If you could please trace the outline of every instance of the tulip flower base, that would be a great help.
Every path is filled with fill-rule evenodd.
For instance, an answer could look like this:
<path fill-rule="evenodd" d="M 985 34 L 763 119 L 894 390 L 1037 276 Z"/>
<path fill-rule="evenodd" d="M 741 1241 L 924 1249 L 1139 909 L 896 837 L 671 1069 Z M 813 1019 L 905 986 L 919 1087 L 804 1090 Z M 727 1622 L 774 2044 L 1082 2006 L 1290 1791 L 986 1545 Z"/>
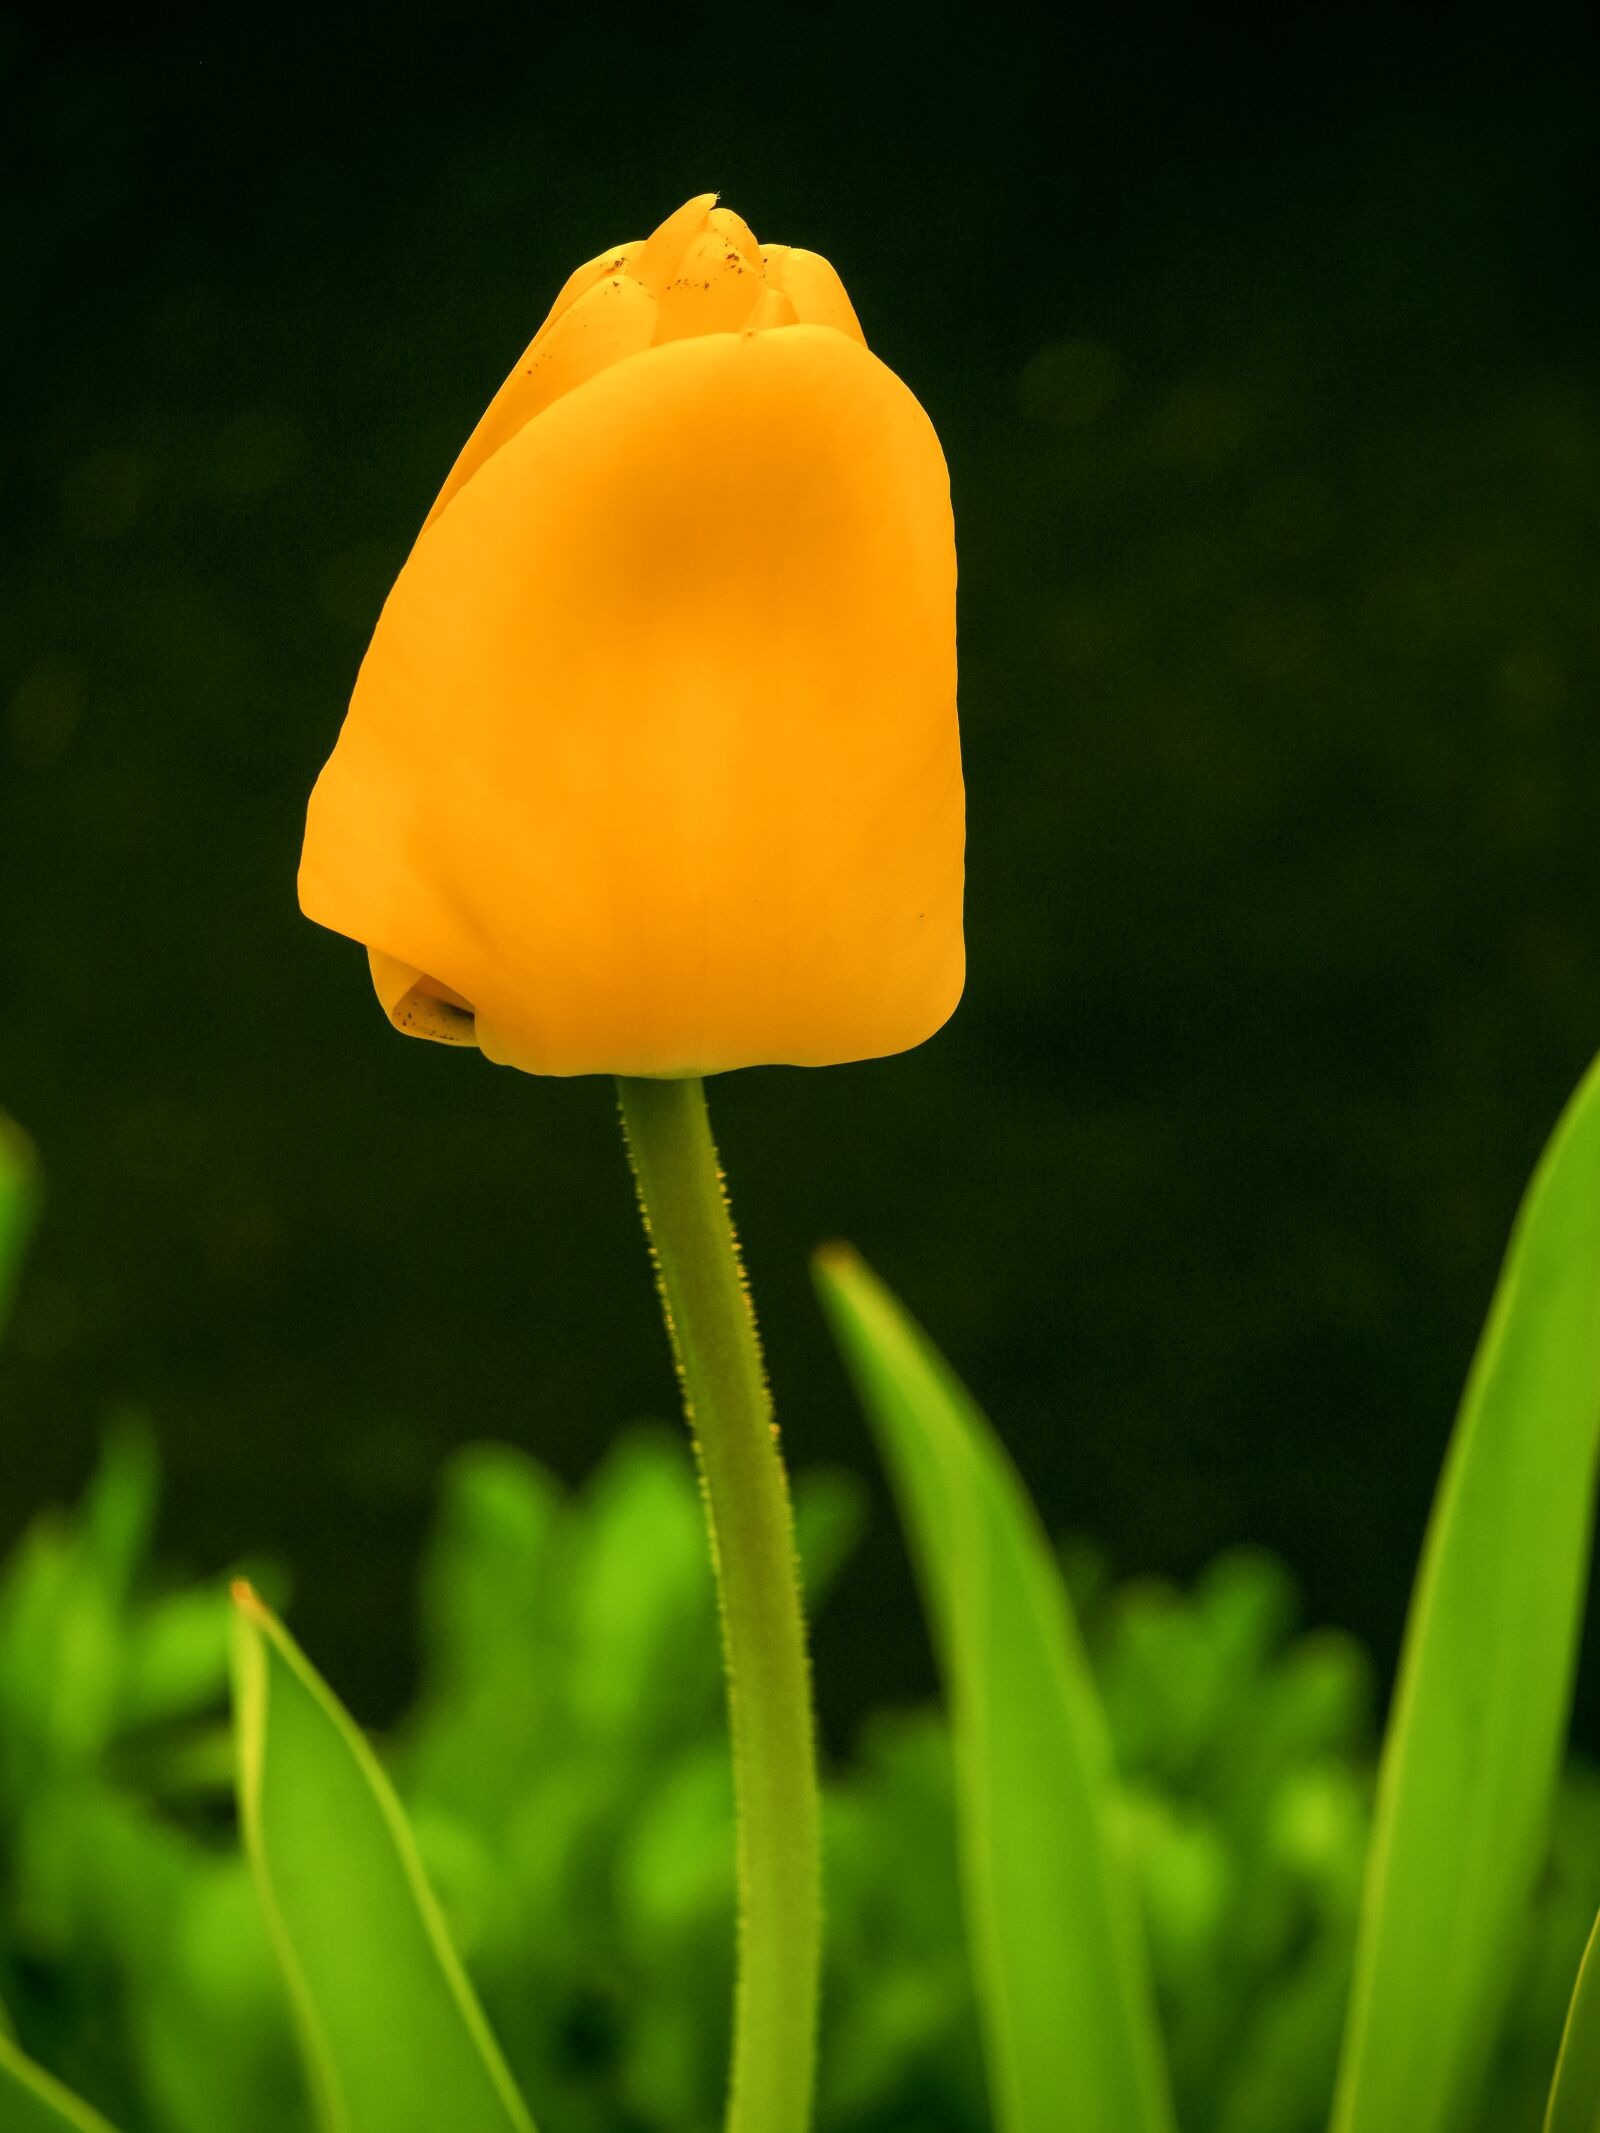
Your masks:
<path fill-rule="evenodd" d="M 719 1591 L 737 1812 L 739 1963 L 728 2133 L 802 2133 L 810 2121 L 820 1943 L 819 1819 L 810 1684 L 790 1500 L 751 1304 L 699 1079 L 619 1079 L 622 1116 L 701 1477 Z"/>

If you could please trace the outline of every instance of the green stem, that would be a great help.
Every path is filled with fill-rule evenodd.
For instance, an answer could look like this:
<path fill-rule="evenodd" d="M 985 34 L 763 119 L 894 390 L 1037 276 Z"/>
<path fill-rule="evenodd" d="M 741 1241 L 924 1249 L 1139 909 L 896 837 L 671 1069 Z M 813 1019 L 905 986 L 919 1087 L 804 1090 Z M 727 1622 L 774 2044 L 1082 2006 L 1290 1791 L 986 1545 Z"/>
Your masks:
<path fill-rule="evenodd" d="M 722 1618 L 737 1816 L 739 1951 L 727 2133 L 803 2133 L 810 2121 L 820 1940 L 819 1818 L 809 1673 L 789 1495 L 750 1301 L 699 1080 L 624 1079 L 618 1081 L 623 1121 L 702 1478 Z"/>

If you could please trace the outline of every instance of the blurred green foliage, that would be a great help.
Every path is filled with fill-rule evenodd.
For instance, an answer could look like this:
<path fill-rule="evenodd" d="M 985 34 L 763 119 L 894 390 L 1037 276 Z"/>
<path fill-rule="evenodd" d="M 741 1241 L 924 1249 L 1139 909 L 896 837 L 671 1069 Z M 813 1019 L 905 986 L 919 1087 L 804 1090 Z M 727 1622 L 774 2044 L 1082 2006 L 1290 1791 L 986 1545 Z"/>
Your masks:
<path fill-rule="evenodd" d="M 733 1911 L 731 1817 L 712 1589 L 691 1462 L 673 1434 L 627 1433 L 580 1491 L 503 1445 L 465 1448 L 447 1464 L 421 1577 L 422 1670 L 413 1702 L 382 1744 L 452 1930 L 519 2083 L 561 2133 L 658 2133 L 715 2120 L 725 2073 Z M 22 2045 L 133 2133 L 279 2133 L 308 2124 L 282 1992 L 235 1835 L 225 1726 L 226 1602 L 221 1582 L 178 1580 L 150 1556 L 157 1473 L 148 1431 L 132 1420 L 115 1429 L 80 1504 L 38 1516 L 0 1573 L 0 1993 Z M 1297 1631 L 1291 1581 L 1268 1555 L 1234 1552 L 1188 1588 L 1111 1578 L 1095 1551 L 1077 1545 L 1064 1558 L 1109 1720 L 1185 2133 L 1313 2133 L 1330 2094 L 1369 1819 L 1373 1744 L 1372 1670 L 1348 1637 Z M 826 1782 L 829 1954 L 820 2121 L 827 2133 L 982 2133 L 988 2118 L 958 1903 L 951 1771 L 943 1722 L 930 1708 L 877 1712 Z M 1536 2129 L 1572 1978 L 1600 1892 L 1600 1782 L 1575 1766 L 1561 1793 L 1554 1850 L 1520 1959 L 1514 2012 L 1478 2120 L 1479 2133 Z M 848 1477 L 824 1470 L 799 1477 L 798 1519 L 812 1607 L 819 1606 L 862 1529 L 862 1496 Z M 285 1581 L 258 1563 L 251 1574 L 281 1598 Z"/>

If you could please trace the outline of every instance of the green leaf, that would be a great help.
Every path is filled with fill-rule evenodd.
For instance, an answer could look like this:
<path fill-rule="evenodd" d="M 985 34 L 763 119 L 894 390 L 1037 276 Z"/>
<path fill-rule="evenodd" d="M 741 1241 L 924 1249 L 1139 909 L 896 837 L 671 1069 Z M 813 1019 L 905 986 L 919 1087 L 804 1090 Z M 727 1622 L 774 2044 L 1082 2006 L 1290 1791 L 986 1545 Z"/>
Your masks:
<path fill-rule="evenodd" d="M 1600 2133 L 1600 1953 L 1600 1919 L 1596 1922 L 1581 1963 L 1570 2004 L 1549 2099 L 1544 2133 Z"/>
<path fill-rule="evenodd" d="M 1166 2133 L 1171 2113 L 1131 1885 L 1114 1820 L 1114 1783 L 1105 1727 L 1057 1565 L 1024 1489 L 991 1430 L 926 1338 L 852 1252 L 832 1246 L 815 1261 L 820 1294 L 890 1470 L 940 1649 L 952 1719 L 968 1929 L 986 2038 L 995 2122 L 1006 2133 Z"/>
<path fill-rule="evenodd" d="M 247 1585 L 236 1586 L 234 1657 L 241 1813 L 248 1850 L 290 1993 L 322 2126 L 332 2133 L 532 2133 L 532 2127 L 451 1944 L 396 1796 L 363 1737 L 283 1628 Z"/>
<path fill-rule="evenodd" d="M 795 1474 L 792 1485 L 796 1548 L 807 1612 L 814 1617 L 820 1610 L 858 1546 L 866 1527 L 868 1501 L 867 1488 L 859 1476 L 842 1468 L 812 1467 Z"/>
<path fill-rule="evenodd" d="M 103 1588 L 114 1612 L 121 1613 L 147 1559 L 159 1498 L 159 1465 L 154 1436 L 147 1419 L 136 1411 L 125 1411 L 114 1417 L 103 1438 L 98 1463 L 77 1515 L 86 1567 Z"/>
<path fill-rule="evenodd" d="M 82 1506 L 71 1514 L 47 1512 L 35 1518 L 0 1570 L 0 1782 L 25 1798 L 44 1780 L 44 1773 L 67 1764 L 91 1765 L 105 1753 L 116 1731 L 129 1592 L 143 1563 L 154 1507 L 156 1477 L 153 1445 L 144 1426 L 125 1420 L 109 1431 Z"/>
<path fill-rule="evenodd" d="M 1587 1573 L 1600 1416 L 1600 1063 L 1596 1063 L 1558 1124 L 1525 1197 L 1456 1422 L 1417 1577 L 1384 1754 L 1334 2120 L 1335 2133 L 1444 2133 L 1472 2095 L 1498 2024 L 1532 1887 L 1547 1843 L 1549 1810 L 1564 1738 Z"/>
<path fill-rule="evenodd" d="M 114 2133 L 108 2121 L 24 2055 L 9 2038 L 0 2033 L 0 2126 L 4 2133 Z"/>

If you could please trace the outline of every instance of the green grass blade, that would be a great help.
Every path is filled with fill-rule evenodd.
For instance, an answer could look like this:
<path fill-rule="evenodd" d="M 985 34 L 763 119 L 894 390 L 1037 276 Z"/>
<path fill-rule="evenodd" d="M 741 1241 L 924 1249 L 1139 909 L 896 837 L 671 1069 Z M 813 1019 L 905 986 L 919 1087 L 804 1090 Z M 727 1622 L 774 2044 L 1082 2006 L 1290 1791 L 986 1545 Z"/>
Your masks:
<path fill-rule="evenodd" d="M 1563 1745 L 1587 1574 L 1600 1413 L 1600 1063 L 1596 1063 L 1561 1119 L 1525 1196 L 1457 1419 L 1417 1576 L 1385 1749 L 1334 2118 L 1335 2133 L 1446 2133 L 1469 2100 L 1497 2025 L 1523 1915 L 1546 1843 L 1549 1805 Z"/>
<path fill-rule="evenodd" d="M 532 2127 L 447 1935 L 395 1794 L 363 1737 L 280 1624 L 247 1586 L 236 1587 L 234 1658 L 241 1814 L 249 1854 L 292 1998 L 321 2125 L 331 2133 L 532 2133 Z"/>
<path fill-rule="evenodd" d="M 927 1339 L 853 1253 L 835 1246 L 816 1259 L 819 1291 L 893 1480 L 940 1651 L 951 1713 L 968 1927 L 985 2034 L 995 2121 L 1001 2133 L 1168 2133 L 1172 2117 L 1135 1908 L 1114 1826 L 1114 1781 L 1103 1719 L 1055 1561 L 1024 1489 L 989 1427 Z"/>
<path fill-rule="evenodd" d="M 1581 1963 L 1567 2017 L 1548 2105 L 1544 2133 L 1600 2133 L 1600 1953 L 1600 1919 L 1596 1922 Z"/>
<path fill-rule="evenodd" d="M 0 2133 L 114 2133 L 108 2121 L 24 2055 L 11 2039 L 0 2033 Z"/>

